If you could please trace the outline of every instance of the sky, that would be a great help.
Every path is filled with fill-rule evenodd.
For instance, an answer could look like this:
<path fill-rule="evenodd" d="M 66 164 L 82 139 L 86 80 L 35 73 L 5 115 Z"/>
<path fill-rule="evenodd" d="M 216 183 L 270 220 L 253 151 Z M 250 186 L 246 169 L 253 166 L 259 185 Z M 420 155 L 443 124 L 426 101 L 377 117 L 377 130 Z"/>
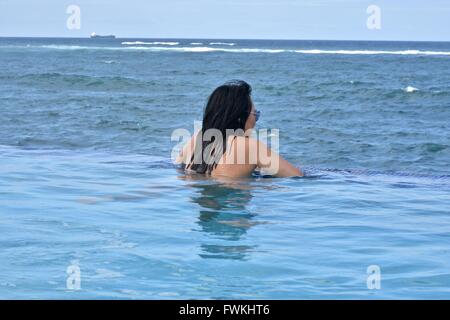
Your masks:
<path fill-rule="evenodd" d="M 121 0 L 0 0 L 0 36 L 49 37 L 87 37 L 93 32 L 100 34 L 113 34 L 118 37 L 137 38 L 202 38 L 225 39 L 308 39 L 341 40 L 394 40 L 417 41 L 450 41 L 450 0 L 315 0 Z M 80 9 L 79 28 L 67 28 L 67 20 L 72 15 L 67 13 L 67 8 L 71 5 L 75 5 Z M 372 5 L 379 7 L 379 28 L 368 28 L 367 21 L 374 12 L 367 13 L 367 8 Z"/>

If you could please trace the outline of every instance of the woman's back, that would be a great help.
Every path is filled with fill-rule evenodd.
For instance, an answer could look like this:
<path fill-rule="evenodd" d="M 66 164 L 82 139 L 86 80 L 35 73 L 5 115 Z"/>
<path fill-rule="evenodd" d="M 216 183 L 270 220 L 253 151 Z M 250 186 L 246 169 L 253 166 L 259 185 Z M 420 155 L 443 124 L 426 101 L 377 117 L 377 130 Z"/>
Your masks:
<path fill-rule="evenodd" d="M 242 177 L 250 176 L 257 166 L 257 164 L 252 162 L 249 156 L 251 152 L 253 142 L 252 138 L 245 136 L 229 136 L 228 138 L 226 152 L 222 156 L 217 165 L 211 173 L 211 176 Z"/>
<path fill-rule="evenodd" d="M 264 168 L 266 171 L 274 176 L 282 177 L 291 176 L 303 176 L 303 173 L 265 145 L 252 137 L 244 135 L 230 135 L 227 140 L 226 150 L 214 168 L 209 174 L 213 177 L 229 177 L 233 178 L 250 176 L 256 168 Z M 195 150 L 195 144 L 199 133 L 195 134 L 185 146 L 181 152 L 177 162 L 184 164 L 187 171 L 189 171 L 192 164 L 192 161 Z"/>
<path fill-rule="evenodd" d="M 203 116 L 202 129 L 195 135 L 191 139 L 184 147 L 177 160 L 180 163 L 184 163 L 186 169 L 192 171 L 213 176 L 242 177 L 249 176 L 257 167 L 266 169 L 267 173 L 277 176 L 297 176 L 302 175 L 301 171 L 293 166 L 264 144 L 250 137 L 250 133 L 259 119 L 260 113 L 255 107 L 251 98 L 251 86 L 244 81 L 236 80 L 224 84 L 215 89 L 208 99 Z"/>

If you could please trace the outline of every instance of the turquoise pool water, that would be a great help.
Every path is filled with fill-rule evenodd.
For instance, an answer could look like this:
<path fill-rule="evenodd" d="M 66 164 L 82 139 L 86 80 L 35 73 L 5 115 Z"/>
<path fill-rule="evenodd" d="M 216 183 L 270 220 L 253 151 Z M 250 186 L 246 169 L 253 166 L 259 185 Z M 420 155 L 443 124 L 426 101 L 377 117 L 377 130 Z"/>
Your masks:
<path fill-rule="evenodd" d="M 126 156 L 98 153 L 76 153 L 64 151 L 27 151 L 3 147 L 0 162 L 0 202 L 2 210 L 0 265 L 0 296 L 11 298 L 234 298 L 238 299 L 357 298 L 441 298 L 449 296 L 449 204 L 450 177 L 413 177 L 391 174 L 353 174 L 349 172 L 309 171 L 310 177 L 301 179 L 276 179 L 258 178 L 225 183 L 209 180 L 191 180 L 165 160 L 145 155 Z M 369 290 L 366 285 L 367 275 L 366 270 L 369 265 L 381 266 L 381 290 Z M 68 290 L 66 268 L 74 264 L 79 266 L 81 273 L 81 290 Z"/>
<path fill-rule="evenodd" d="M 359 299 L 450 298 L 450 193 L 449 144 L 450 94 L 449 43 L 286 42 L 238 42 L 233 46 L 217 46 L 224 51 L 191 49 L 198 40 L 179 40 L 178 51 L 161 45 L 141 45 L 131 49 L 124 40 L 0 39 L 0 227 L 0 298 L 98 299 L 113 298 L 136 299 Z M 230 182 L 188 177 L 170 162 L 171 130 L 182 127 L 192 131 L 193 120 L 200 120 L 205 97 L 217 85 L 229 78 L 242 78 L 253 84 L 255 102 L 263 114 L 258 126 L 280 128 L 280 153 L 306 170 L 306 178 L 276 179 L 257 177 Z M 376 265 L 381 271 L 381 289 L 369 289 L 367 267 Z M 80 289 L 68 286 L 68 268 L 80 268 Z M 218 48 L 206 42 L 202 47 Z M 347 53 L 331 53 L 343 49 Z"/>

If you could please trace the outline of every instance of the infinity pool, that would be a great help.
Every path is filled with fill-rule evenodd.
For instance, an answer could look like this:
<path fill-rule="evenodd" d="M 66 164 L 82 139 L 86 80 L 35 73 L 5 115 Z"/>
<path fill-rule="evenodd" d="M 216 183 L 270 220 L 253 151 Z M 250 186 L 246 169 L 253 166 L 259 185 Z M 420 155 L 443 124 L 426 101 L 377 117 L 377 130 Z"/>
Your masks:
<path fill-rule="evenodd" d="M 1 147 L 0 163 L 0 298 L 60 298 L 213 299 L 393 298 L 450 298 L 449 252 L 450 234 L 450 176 L 417 176 L 393 172 L 388 173 L 306 169 L 308 177 L 285 179 L 254 178 L 232 182 L 188 178 L 166 159 L 140 155 L 129 156 L 117 154 L 32 150 L 24 150 L 13 147 Z M 367 268 L 372 265 L 379 266 L 381 273 L 381 289 L 370 290 L 367 286 Z M 76 265 L 80 271 L 80 290 L 67 289 L 67 267 Z"/>

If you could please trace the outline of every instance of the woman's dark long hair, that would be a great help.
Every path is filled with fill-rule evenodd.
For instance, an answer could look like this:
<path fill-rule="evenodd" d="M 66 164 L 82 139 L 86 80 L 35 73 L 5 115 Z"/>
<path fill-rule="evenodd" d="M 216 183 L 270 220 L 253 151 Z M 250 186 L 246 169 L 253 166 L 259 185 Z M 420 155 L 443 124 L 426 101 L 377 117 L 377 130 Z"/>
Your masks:
<path fill-rule="evenodd" d="M 204 111 L 201 133 L 197 135 L 194 151 L 190 162 L 186 167 L 198 173 L 211 173 L 224 153 L 226 152 L 228 136 L 230 130 L 236 131 L 240 129 L 243 133 L 245 129 L 245 124 L 250 114 L 252 107 L 251 93 L 252 89 L 250 85 L 244 81 L 238 80 L 232 80 L 216 88 L 210 96 Z M 221 132 L 223 139 L 221 144 L 213 138 L 209 141 L 202 141 L 207 139 L 203 139 L 205 132 L 210 129 L 215 129 Z M 204 154 L 205 149 L 211 150 L 211 158 L 206 161 Z"/>

